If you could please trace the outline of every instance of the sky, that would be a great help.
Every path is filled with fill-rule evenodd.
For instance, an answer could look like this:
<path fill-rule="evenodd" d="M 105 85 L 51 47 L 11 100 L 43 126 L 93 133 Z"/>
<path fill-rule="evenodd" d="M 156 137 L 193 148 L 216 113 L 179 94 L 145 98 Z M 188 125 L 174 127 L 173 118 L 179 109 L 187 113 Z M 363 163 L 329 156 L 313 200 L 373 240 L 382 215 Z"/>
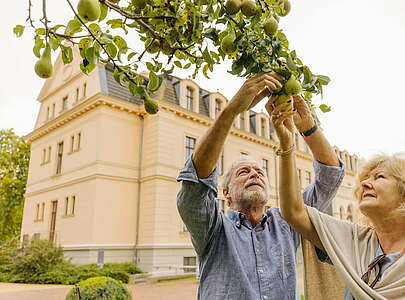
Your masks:
<path fill-rule="evenodd" d="M 290 42 L 290 49 L 295 49 L 302 60 L 316 74 L 328 75 L 332 82 L 325 88 L 323 100 L 316 98 L 315 104 L 325 103 L 333 107 L 330 113 L 318 113 L 324 132 L 330 143 L 361 157 L 367 157 L 381 151 L 391 153 L 405 150 L 405 93 L 401 92 L 405 85 L 404 81 L 405 59 L 405 0 L 382 1 L 378 0 L 290 0 L 292 4 L 291 13 L 280 21 L 280 25 Z M 15 1 L 6 9 L 0 10 L 0 56 L 2 60 L 2 70 L 0 74 L 0 129 L 13 128 L 18 135 L 25 135 L 33 130 L 40 104 L 36 99 L 45 81 L 34 74 L 35 57 L 32 52 L 33 42 L 33 31 L 26 31 L 22 38 L 17 38 L 11 31 L 16 24 L 24 24 L 27 17 L 28 0 Z M 246 79 L 236 77 L 226 72 L 231 67 L 229 62 L 215 67 L 210 80 L 200 76 L 195 80 L 201 87 L 210 91 L 219 91 L 230 100 Z M 72 13 L 65 0 L 48 1 L 48 18 L 55 23 L 66 22 L 72 18 Z M 40 12 L 40 0 L 32 0 L 35 15 Z M 173 74 L 185 78 L 191 74 L 184 72 L 177 72 Z M 254 109 L 260 111 L 264 106 L 263 102 Z M 71 0 L 75 4 L 79 1 Z"/>

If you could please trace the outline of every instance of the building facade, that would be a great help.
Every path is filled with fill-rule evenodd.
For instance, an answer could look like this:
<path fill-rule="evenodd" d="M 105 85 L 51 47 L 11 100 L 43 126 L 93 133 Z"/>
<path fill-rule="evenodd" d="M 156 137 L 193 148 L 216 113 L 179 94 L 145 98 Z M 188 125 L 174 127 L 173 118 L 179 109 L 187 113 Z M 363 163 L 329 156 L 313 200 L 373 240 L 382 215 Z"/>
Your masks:
<path fill-rule="evenodd" d="M 53 77 L 46 81 L 37 99 L 41 104 L 34 130 L 25 137 L 31 144 L 31 154 L 22 228 L 22 239 L 39 238 L 49 239 L 62 246 L 66 256 L 76 263 L 96 263 L 102 251 L 107 262 L 135 262 L 141 269 L 151 272 L 167 266 L 196 265 L 196 255 L 192 247 L 189 234 L 181 220 L 176 207 L 176 195 L 180 187 L 176 178 L 186 159 L 193 151 L 196 144 L 229 101 L 220 93 L 206 91 L 191 80 L 168 76 L 154 96 L 160 107 L 159 113 L 155 115 L 146 114 L 139 97 L 131 95 L 127 89 L 114 81 L 112 67 L 100 65 L 88 76 L 81 73 L 78 62 L 79 56 L 75 51 L 75 62 L 65 66 L 59 56 L 55 64 Z M 237 157 L 247 155 L 256 160 L 267 172 L 271 190 L 268 207 L 278 205 L 277 188 L 277 175 L 278 161 L 275 152 L 278 145 L 267 114 L 248 111 L 238 117 L 227 139 L 217 167 L 221 176 Z M 357 157 L 335 147 L 336 152 L 346 164 L 346 176 L 331 209 L 334 215 L 342 218 L 356 220 L 355 205 L 352 193 L 358 162 Z M 300 136 L 296 133 L 297 163 L 302 188 L 314 179 L 311 153 Z M 221 208 L 226 213 L 227 205 L 221 191 L 217 199 Z"/>

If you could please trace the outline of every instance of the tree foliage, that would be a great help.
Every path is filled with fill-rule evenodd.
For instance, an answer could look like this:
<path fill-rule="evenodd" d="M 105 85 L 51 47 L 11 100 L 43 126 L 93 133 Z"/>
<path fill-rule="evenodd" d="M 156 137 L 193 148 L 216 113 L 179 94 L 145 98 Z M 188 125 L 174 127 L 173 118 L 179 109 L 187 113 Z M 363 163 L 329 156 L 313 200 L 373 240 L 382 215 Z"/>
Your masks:
<path fill-rule="evenodd" d="M 329 77 L 322 75 L 315 75 L 310 69 L 298 56 L 295 50 L 289 50 L 289 41 L 281 29 L 277 27 L 279 19 L 287 15 L 291 7 L 289 0 L 242 0 L 241 5 L 251 2 L 249 9 L 238 9 L 238 0 L 210 0 L 95 0 L 101 12 L 95 22 L 89 22 L 70 1 L 66 0 L 71 9 L 72 19 L 66 24 L 51 24 L 48 20 L 46 9 L 46 0 L 42 0 L 42 7 L 35 7 L 42 10 L 43 14 L 39 27 L 31 17 L 32 6 L 29 0 L 29 16 L 27 20 L 34 31 L 35 40 L 33 51 L 36 56 L 40 58 L 42 49 L 49 45 L 53 51 L 60 49 L 64 64 L 72 63 L 72 46 L 78 45 L 82 61 L 80 65 L 82 72 L 87 73 L 92 71 L 98 62 L 114 64 L 114 79 L 128 88 L 134 94 L 140 94 L 145 103 L 151 100 L 149 95 L 158 89 L 163 81 L 162 76 L 172 73 L 176 69 L 190 69 L 194 77 L 201 71 L 208 79 L 210 72 L 214 71 L 215 66 L 229 59 L 232 63 L 229 73 L 242 77 L 251 77 L 261 72 L 275 71 L 286 80 L 293 76 L 301 83 L 305 99 L 310 102 L 312 95 L 322 93 L 322 86 L 329 83 Z M 139 75 L 140 66 L 146 66 L 149 72 L 147 79 Z M 17 25 L 13 31 L 18 37 L 23 34 L 25 26 Z M 132 47 L 131 36 L 135 31 L 137 38 L 137 47 Z M 326 104 L 319 107 L 324 113 L 330 109 Z M 279 94 L 284 91 L 272 91 Z"/>
<path fill-rule="evenodd" d="M 26 188 L 30 151 L 30 145 L 24 141 L 24 139 L 18 136 L 11 130 L 0 130 L 0 243 L 9 239 L 19 234 L 21 226 L 24 200 L 24 196 Z"/>

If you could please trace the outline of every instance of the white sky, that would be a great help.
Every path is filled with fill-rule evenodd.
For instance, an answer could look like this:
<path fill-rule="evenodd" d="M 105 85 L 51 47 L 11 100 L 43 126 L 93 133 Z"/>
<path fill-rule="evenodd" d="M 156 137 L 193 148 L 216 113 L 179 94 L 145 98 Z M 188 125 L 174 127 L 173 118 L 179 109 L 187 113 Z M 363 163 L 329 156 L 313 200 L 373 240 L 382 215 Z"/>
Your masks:
<path fill-rule="evenodd" d="M 325 89 L 324 103 L 332 106 L 332 112 L 325 114 L 320 113 L 323 128 L 331 143 L 358 155 L 366 157 L 379 151 L 391 152 L 405 151 L 405 136 L 403 132 L 405 115 L 404 77 L 405 63 L 405 0 L 382 1 L 378 0 L 292 0 L 292 12 L 279 23 L 290 41 L 290 48 L 296 50 L 299 56 L 311 69 L 315 74 L 326 74 L 333 80 Z M 12 31 L 15 24 L 24 24 L 27 14 L 28 0 L 12 2 L 8 8 L 1 10 L 0 53 L 2 60 L 2 70 L 0 74 L 0 129 L 13 128 L 17 134 L 24 135 L 33 130 L 39 106 L 36 100 L 44 81 L 36 76 L 33 69 L 36 59 L 32 52 L 33 43 L 31 31 L 26 31 L 22 38 L 16 38 Z M 196 81 L 202 87 L 211 91 L 221 91 L 229 100 L 237 91 L 245 79 L 234 77 L 226 72 L 230 64 L 224 64 L 215 68 L 210 80 L 200 77 Z M 65 0 L 48 1 L 49 10 L 48 17 L 53 22 L 61 22 L 71 19 L 72 14 Z M 42 1 L 32 0 L 37 9 Z M 187 77 L 189 73 L 174 73 L 178 76 Z"/>

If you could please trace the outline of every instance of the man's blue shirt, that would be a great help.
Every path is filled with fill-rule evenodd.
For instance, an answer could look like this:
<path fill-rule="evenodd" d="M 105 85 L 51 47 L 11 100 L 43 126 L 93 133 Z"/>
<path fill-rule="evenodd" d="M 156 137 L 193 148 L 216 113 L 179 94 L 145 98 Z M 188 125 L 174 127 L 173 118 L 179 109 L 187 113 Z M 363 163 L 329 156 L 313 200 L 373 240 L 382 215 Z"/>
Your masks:
<path fill-rule="evenodd" d="M 254 229 L 243 214 L 229 209 L 227 217 L 221 213 L 216 200 L 217 194 L 217 175 L 215 170 L 207 179 L 198 178 L 196 170 L 190 158 L 176 180 L 182 181 L 182 187 L 177 196 L 178 209 L 183 221 L 190 232 L 193 245 L 198 255 L 200 267 L 200 284 L 198 294 L 198 299 L 203 300 L 291 300 L 296 298 L 296 291 L 295 253 L 300 241 L 300 237 L 281 216 L 278 208 L 272 208 L 265 212 L 262 221 Z M 322 210 L 328 206 L 335 195 L 342 181 L 344 174 L 344 169 L 340 167 L 327 166 L 314 161 L 315 181 L 304 190 L 303 197 L 306 204 Z"/>

